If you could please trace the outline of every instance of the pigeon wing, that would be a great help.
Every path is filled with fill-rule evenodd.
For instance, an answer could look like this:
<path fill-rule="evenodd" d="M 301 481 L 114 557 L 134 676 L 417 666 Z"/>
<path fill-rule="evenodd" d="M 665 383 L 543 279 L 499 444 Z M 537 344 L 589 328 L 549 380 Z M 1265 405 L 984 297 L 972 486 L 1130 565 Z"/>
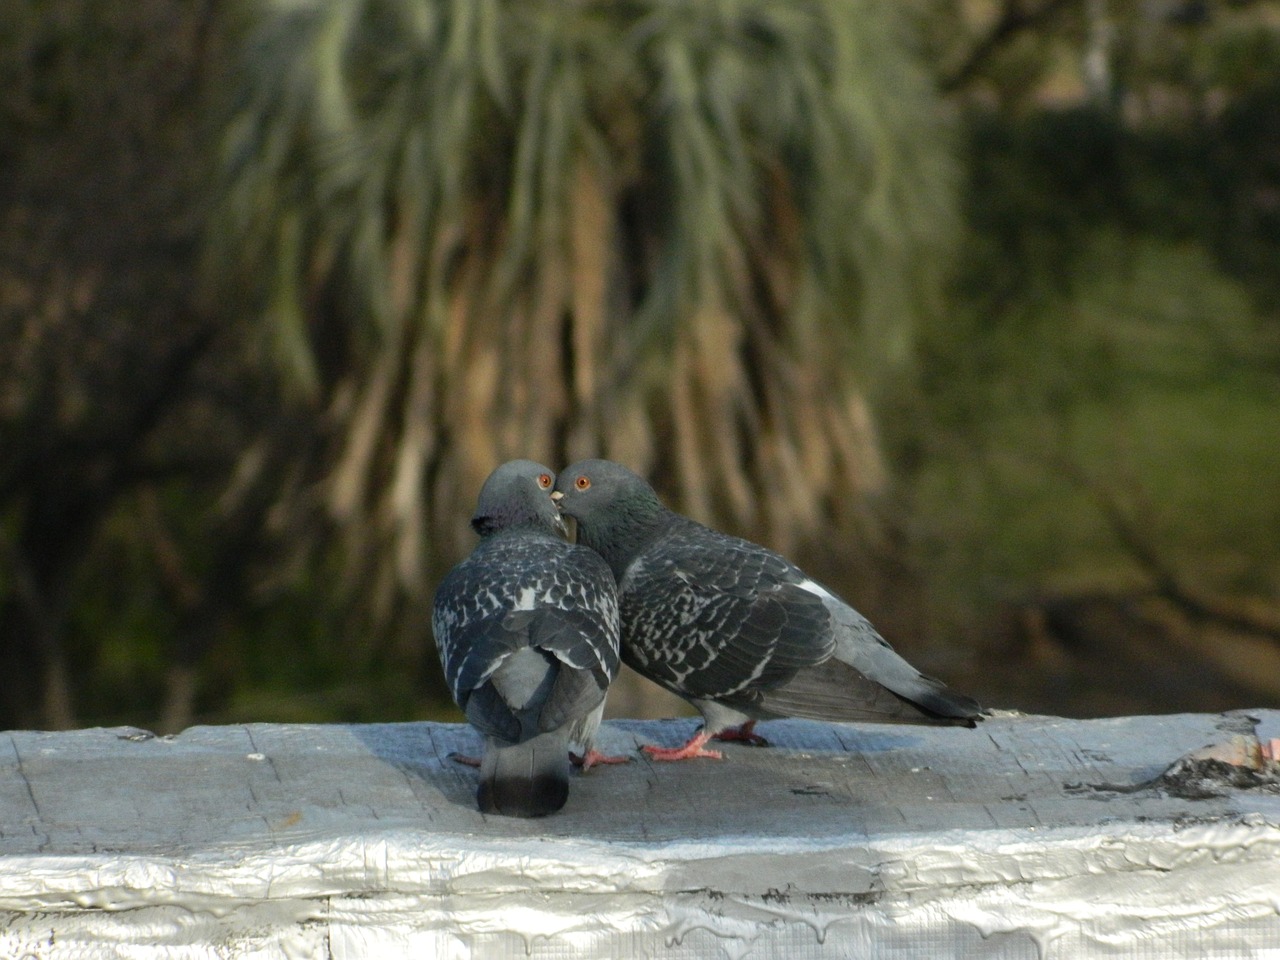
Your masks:
<path fill-rule="evenodd" d="M 440 582 L 433 611 L 433 623 L 445 676 L 456 701 L 473 724 L 483 732 L 513 742 L 556 727 L 590 712 L 599 704 L 618 667 L 617 601 L 612 576 L 604 562 L 590 550 L 540 538 L 531 544 L 512 539 L 475 552 Z"/>
<path fill-rule="evenodd" d="M 804 576 L 780 555 L 746 541 L 718 533 L 691 522 L 643 551 L 626 571 L 620 586 L 624 637 L 624 658 L 644 675 L 689 698 L 714 699 L 732 696 L 748 689 L 767 689 L 782 684 L 800 669 L 827 660 L 834 648 L 829 614 L 820 597 L 799 586 Z"/>

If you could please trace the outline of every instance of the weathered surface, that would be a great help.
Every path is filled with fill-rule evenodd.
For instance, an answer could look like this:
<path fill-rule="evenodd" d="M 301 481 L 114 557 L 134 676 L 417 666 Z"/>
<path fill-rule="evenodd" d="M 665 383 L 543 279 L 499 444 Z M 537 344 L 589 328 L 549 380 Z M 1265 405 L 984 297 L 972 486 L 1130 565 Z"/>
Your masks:
<path fill-rule="evenodd" d="M 474 808 L 475 771 L 447 760 L 450 751 L 477 752 L 479 739 L 466 727 L 432 724 L 194 728 L 174 738 L 154 738 L 129 729 L 0 734 L 0 957 L 464 957 L 468 956 L 889 957 L 1240 957 L 1280 946 L 1280 790 L 1198 782 L 1190 792 L 1156 778 L 1184 753 L 1243 734 L 1280 737 L 1280 711 L 1251 711 L 1219 716 L 1190 715 L 1083 721 L 1007 715 L 971 730 L 781 722 L 762 725 L 772 749 L 727 745 L 727 760 L 598 768 L 572 778 L 570 802 L 558 816 L 532 822 L 482 816 Z M 634 749 L 637 742 L 681 743 L 693 722 L 605 724 L 601 746 L 610 753 Z"/>

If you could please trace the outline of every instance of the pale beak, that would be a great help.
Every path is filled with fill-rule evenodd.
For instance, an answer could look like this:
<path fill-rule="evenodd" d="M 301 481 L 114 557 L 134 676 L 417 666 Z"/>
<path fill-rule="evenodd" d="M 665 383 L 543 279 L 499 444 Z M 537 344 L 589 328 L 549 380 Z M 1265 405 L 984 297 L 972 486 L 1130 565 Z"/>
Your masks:
<path fill-rule="evenodd" d="M 560 491 L 554 491 L 550 493 L 550 498 L 558 505 L 563 498 L 564 494 Z"/>

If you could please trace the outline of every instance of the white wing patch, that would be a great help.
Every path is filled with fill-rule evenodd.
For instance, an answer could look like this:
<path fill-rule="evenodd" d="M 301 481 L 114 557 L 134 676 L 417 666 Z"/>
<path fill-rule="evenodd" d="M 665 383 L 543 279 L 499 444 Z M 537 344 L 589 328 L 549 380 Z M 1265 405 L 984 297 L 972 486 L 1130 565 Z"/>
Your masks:
<path fill-rule="evenodd" d="M 820 584 L 813 580 L 806 578 L 798 583 L 797 586 L 821 598 L 825 601 L 834 601 L 838 603 L 843 603 L 839 599 L 828 590 Z"/>
<path fill-rule="evenodd" d="M 535 587 L 525 587 L 520 590 L 519 596 L 513 608 L 518 611 L 531 611 L 535 609 L 535 605 L 537 590 Z"/>

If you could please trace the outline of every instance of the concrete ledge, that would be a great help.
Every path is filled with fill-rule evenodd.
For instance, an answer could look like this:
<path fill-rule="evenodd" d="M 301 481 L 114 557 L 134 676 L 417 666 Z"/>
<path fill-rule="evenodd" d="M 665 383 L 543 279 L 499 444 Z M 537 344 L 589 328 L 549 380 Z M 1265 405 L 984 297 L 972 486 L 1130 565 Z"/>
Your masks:
<path fill-rule="evenodd" d="M 601 768 L 573 778 L 569 803 L 558 816 L 534 822 L 482 816 L 473 807 L 474 772 L 446 759 L 451 751 L 476 752 L 479 740 L 466 727 L 434 724 L 203 727 L 164 739 L 130 729 L 0 733 L 0 958 L 572 957 L 1225 957 L 1280 955 L 1280 794 L 1270 770 L 1238 778 L 1224 765 L 1167 769 L 1181 757 L 1209 744 L 1280 737 L 1280 711 L 1076 721 L 1003 715 L 970 730 L 779 722 L 762 726 L 773 748 L 727 747 L 727 760 Z M 679 743 L 692 731 L 693 721 L 607 723 L 603 743 L 610 752 L 634 750 L 639 742 Z"/>

